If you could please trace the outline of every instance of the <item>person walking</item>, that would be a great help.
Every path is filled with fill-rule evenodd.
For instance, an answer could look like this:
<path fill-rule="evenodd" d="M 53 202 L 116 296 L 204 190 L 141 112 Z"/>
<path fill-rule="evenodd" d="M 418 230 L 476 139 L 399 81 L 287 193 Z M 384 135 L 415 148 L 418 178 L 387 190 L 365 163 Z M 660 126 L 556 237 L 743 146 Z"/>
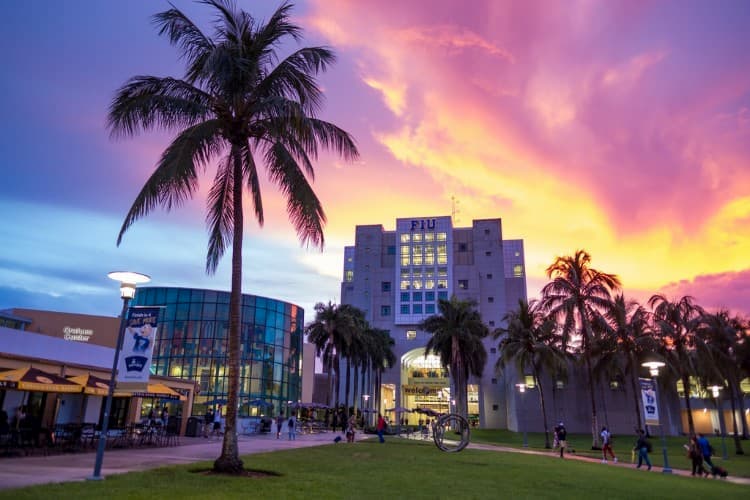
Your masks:
<path fill-rule="evenodd" d="M 708 476 L 709 472 L 704 469 L 703 464 L 703 455 L 697 438 L 695 435 L 691 435 L 688 443 L 685 447 L 687 451 L 687 455 L 691 462 L 692 468 L 691 475 L 695 476 L 697 472 L 699 477 L 704 475 Z"/>
<path fill-rule="evenodd" d="M 220 404 L 214 414 L 214 418 L 213 425 L 212 435 L 219 437 L 221 436 L 222 422 L 221 423 L 222 417 L 222 407 Z"/>
<path fill-rule="evenodd" d="M 600 434 L 602 441 L 602 457 L 603 455 L 602 463 L 607 464 L 607 453 L 608 451 L 615 464 L 618 460 L 613 451 L 612 446 L 612 438 L 611 434 L 606 426 L 603 426 Z"/>
<path fill-rule="evenodd" d="M 214 418 L 214 413 L 213 409 L 209 407 L 206 412 L 204 416 L 204 420 L 203 433 L 204 438 L 209 438 L 209 432 L 212 430 Z"/>
<path fill-rule="evenodd" d="M 709 466 L 709 470 L 713 471 L 714 467 L 711 458 L 713 454 L 713 448 L 709 442 L 707 438 L 703 433 L 699 433 L 698 436 L 697 443 L 700 449 L 702 456 L 703 462 Z"/>
<path fill-rule="evenodd" d="M 292 414 L 287 423 L 288 429 L 288 440 L 296 440 L 296 422 L 297 424 L 296 418 L 294 414 Z"/>
<path fill-rule="evenodd" d="M 281 413 L 279 413 L 276 418 L 276 431 L 277 439 L 280 439 L 280 437 L 282 430 L 283 425 L 284 417 Z"/>
<path fill-rule="evenodd" d="M 169 417 L 168 408 L 164 406 L 160 415 L 161 419 L 162 426 L 165 428 L 167 427 Z"/>
<path fill-rule="evenodd" d="M 648 454 L 651 448 L 651 444 L 646 437 L 645 432 L 641 429 L 639 429 L 638 434 L 638 438 L 636 442 L 635 449 L 638 454 L 638 462 L 636 468 L 640 468 L 644 460 L 647 465 L 647 470 L 651 470 L 652 466 L 651 462 L 649 458 Z"/>
<path fill-rule="evenodd" d="M 378 413 L 377 425 L 376 427 L 378 438 L 380 443 L 384 443 L 385 442 L 384 437 L 384 432 L 386 427 L 386 423 L 382 415 L 383 414 Z"/>
<path fill-rule="evenodd" d="M 564 452 L 567 445 L 567 432 L 563 422 L 560 422 L 557 427 L 557 439 L 559 444 L 560 452 L 560 458 L 564 458 Z"/>
<path fill-rule="evenodd" d="M 355 418 L 353 414 L 349 419 L 347 424 L 346 431 L 346 437 L 347 443 L 353 443 L 355 439 Z"/>

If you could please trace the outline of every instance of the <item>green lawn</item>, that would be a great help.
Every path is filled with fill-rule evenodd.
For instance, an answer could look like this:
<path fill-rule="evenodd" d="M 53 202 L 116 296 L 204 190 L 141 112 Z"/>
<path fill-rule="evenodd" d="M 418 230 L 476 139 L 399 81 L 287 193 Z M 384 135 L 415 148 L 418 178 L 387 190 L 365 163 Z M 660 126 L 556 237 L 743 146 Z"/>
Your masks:
<path fill-rule="evenodd" d="M 742 446 L 747 455 L 735 455 L 733 438 L 726 439 L 728 461 L 723 460 L 721 439 L 716 437 L 708 437 L 718 455 L 713 458 L 714 464 L 723 465 L 733 476 L 750 477 L 750 441 L 742 441 Z M 471 432 L 471 442 L 493 444 L 521 448 L 523 441 L 523 434 L 506 430 L 484 429 L 476 429 Z M 677 437 L 667 437 L 667 448 L 669 464 L 673 468 L 690 470 L 691 466 L 683 447 L 687 442 L 687 438 Z M 591 450 L 591 436 L 580 434 L 568 434 L 568 442 L 578 455 L 601 458 L 601 451 Z M 631 458 L 631 451 L 636 439 L 635 436 L 614 436 L 613 445 L 614 451 L 619 460 L 629 462 Z M 650 457 L 654 465 L 663 466 L 663 450 L 661 436 L 655 436 L 651 439 L 653 447 Z M 544 450 L 544 433 L 528 433 L 527 440 L 530 448 Z"/>
<path fill-rule="evenodd" d="M 51 498 L 97 499 L 210 498 L 327 499 L 350 498 L 431 498 L 613 498 L 748 498 L 750 487 L 717 480 L 674 476 L 550 457 L 472 450 L 454 454 L 440 452 L 433 444 L 389 438 L 384 446 L 372 441 L 275 452 L 244 457 L 248 467 L 276 472 L 282 476 L 258 479 L 210 476 L 190 472 L 201 466 L 180 466 L 110 477 L 101 482 L 82 482 L 36 487 L 0 492 L 0 499 Z"/>

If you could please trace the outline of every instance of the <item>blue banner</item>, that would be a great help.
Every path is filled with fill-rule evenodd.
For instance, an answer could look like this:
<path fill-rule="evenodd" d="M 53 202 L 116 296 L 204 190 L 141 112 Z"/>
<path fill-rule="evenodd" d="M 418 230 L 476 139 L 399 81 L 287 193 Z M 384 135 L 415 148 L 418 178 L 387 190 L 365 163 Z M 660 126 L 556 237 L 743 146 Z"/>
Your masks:
<path fill-rule="evenodd" d="M 157 322 L 160 308 L 131 308 L 128 313 L 121 352 L 118 367 L 117 380 L 118 384 L 126 383 L 129 387 L 135 384 L 147 384 L 150 376 L 150 366 L 157 330 Z"/>
<path fill-rule="evenodd" d="M 645 422 L 646 425 L 659 425 L 659 414 L 657 398 L 657 390 L 655 380 L 651 379 L 640 378 L 641 395 Z"/>

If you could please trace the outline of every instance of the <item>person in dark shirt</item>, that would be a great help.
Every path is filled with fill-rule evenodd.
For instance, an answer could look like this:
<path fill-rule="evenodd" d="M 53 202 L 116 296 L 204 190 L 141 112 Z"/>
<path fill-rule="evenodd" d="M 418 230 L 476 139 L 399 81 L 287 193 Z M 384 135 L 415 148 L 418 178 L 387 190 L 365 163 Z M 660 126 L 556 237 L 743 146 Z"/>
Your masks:
<path fill-rule="evenodd" d="M 560 422 L 557 427 L 557 438 L 559 443 L 560 451 L 560 458 L 564 458 L 564 451 L 567 446 L 567 442 L 566 440 L 567 436 L 567 432 L 563 422 Z"/>
<path fill-rule="evenodd" d="M 642 429 L 639 429 L 638 434 L 638 438 L 636 443 L 635 448 L 638 454 L 638 463 L 636 468 L 640 468 L 645 460 L 645 462 L 649 471 L 651 470 L 652 466 L 651 462 L 648 455 L 650 444 L 647 439 L 645 433 Z"/>

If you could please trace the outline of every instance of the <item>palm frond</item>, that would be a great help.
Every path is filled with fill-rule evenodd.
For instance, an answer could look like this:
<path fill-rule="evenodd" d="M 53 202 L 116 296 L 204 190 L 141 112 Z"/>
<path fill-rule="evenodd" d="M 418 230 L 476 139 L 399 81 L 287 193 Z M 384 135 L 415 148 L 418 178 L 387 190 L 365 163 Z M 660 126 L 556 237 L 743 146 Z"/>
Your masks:
<path fill-rule="evenodd" d="M 181 11 L 171 4 L 172 8 L 153 16 L 153 22 L 159 29 L 159 35 L 167 35 L 171 44 L 176 46 L 180 49 L 182 57 L 186 60 L 187 67 L 186 78 L 188 82 L 194 82 L 198 76 L 203 72 L 206 60 L 214 46 L 213 42 Z"/>
<path fill-rule="evenodd" d="M 209 229 L 209 241 L 206 264 L 206 273 L 213 274 L 216 270 L 220 260 L 227 248 L 232 243 L 234 219 L 233 189 L 235 180 L 233 172 L 232 157 L 237 152 L 233 151 L 222 160 L 218 166 L 215 179 L 209 192 L 208 199 L 207 222 Z"/>

